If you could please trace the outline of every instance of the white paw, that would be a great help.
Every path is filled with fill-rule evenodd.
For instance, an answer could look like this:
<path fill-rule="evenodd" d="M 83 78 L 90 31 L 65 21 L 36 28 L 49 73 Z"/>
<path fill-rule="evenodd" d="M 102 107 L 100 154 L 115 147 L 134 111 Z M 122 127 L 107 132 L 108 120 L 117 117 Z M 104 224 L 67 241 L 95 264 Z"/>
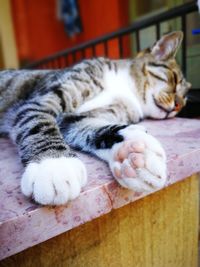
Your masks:
<path fill-rule="evenodd" d="M 81 188 L 86 184 L 87 180 L 87 176 L 86 169 L 83 163 L 77 158 L 71 158 L 61 157 L 59 158 L 52 158 L 44 159 L 38 163 L 32 163 L 28 164 L 22 177 L 21 186 L 22 192 L 28 197 L 32 196 L 36 202 L 41 204 L 48 205 L 61 205 L 66 203 L 70 200 L 75 199 L 80 194 Z"/>
<path fill-rule="evenodd" d="M 120 130 L 120 134 L 124 136 L 124 141 L 120 143 L 114 145 L 111 152 L 112 156 L 109 162 L 110 167 L 113 174 L 117 180 L 122 186 L 133 190 L 139 192 L 152 192 L 161 188 L 165 185 L 167 176 L 166 161 L 166 156 L 164 150 L 158 140 L 157 140 L 151 135 L 146 133 L 142 128 L 135 126 L 130 126 L 122 130 Z"/>

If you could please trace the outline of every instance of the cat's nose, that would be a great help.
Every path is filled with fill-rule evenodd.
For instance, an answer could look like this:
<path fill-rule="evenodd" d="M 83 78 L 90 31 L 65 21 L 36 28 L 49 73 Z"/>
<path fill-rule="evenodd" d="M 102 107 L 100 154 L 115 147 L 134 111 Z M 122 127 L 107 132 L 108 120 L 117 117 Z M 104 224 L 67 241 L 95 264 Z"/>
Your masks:
<path fill-rule="evenodd" d="M 177 112 L 180 111 L 184 104 L 183 99 L 178 96 L 176 96 L 175 99 L 174 105 L 174 109 L 173 110 Z"/>
<path fill-rule="evenodd" d="M 181 107 L 182 106 L 178 103 L 175 103 L 175 105 L 173 111 L 177 111 L 176 112 L 180 111 Z"/>

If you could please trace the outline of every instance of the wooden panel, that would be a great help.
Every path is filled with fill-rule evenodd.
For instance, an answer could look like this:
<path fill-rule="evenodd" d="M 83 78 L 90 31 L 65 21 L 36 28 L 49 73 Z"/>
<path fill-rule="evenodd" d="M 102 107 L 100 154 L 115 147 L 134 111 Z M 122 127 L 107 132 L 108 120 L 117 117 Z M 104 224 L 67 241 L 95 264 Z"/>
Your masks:
<path fill-rule="evenodd" d="M 0 67 L 5 68 L 16 68 L 18 67 L 18 63 L 16 47 L 14 35 L 13 25 L 11 13 L 10 1 L 8 0 L 1 0 L 0 3 Z"/>
<path fill-rule="evenodd" d="M 85 224 L 68 232 L 43 243 L 2 261 L 0 266 L 21 266 L 25 267 L 41 266 L 100 267 L 157 267 L 193 267 L 197 266 L 198 228 L 198 176 L 193 176 L 183 181 L 145 198 L 114 211 L 91 222 Z"/>

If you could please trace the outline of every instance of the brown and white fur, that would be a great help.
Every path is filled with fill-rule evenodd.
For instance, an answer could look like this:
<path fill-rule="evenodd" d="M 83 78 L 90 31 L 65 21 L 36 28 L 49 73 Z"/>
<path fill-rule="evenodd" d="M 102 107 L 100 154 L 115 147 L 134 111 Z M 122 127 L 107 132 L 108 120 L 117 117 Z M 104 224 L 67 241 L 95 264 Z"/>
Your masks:
<path fill-rule="evenodd" d="M 164 119 L 174 117 L 185 104 L 186 100 L 185 96 L 190 86 L 185 80 L 181 71 L 175 60 L 175 56 L 183 37 L 182 32 L 174 32 L 162 37 L 152 48 L 141 52 L 135 59 L 119 60 L 111 60 L 104 58 L 86 60 L 69 69 L 60 70 L 34 71 L 25 70 L 17 71 L 4 71 L 0 73 L 0 132 L 8 134 L 17 146 L 21 160 L 25 168 L 21 183 L 22 192 L 27 196 L 32 196 L 36 202 L 43 204 L 50 204 L 57 205 L 64 204 L 78 196 L 82 187 L 87 183 L 87 176 L 86 169 L 82 161 L 71 151 L 70 147 L 96 155 L 108 163 L 115 179 L 124 187 L 140 192 L 150 192 L 162 188 L 165 184 L 167 176 L 165 153 L 160 143 L 152 136 L 146 133 L 145 129 L 138 125 L 134 125 L 145 118 Z"/>

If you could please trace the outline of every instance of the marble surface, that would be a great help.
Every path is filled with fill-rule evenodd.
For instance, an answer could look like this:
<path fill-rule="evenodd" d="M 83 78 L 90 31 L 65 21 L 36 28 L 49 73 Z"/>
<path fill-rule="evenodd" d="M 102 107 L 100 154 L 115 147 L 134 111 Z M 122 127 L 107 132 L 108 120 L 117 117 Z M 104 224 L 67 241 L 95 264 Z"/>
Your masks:
<path fill-rule="evenodd" d="M 86 163 L 89 180 L 87 185 L 82 191 L 79 197 L 65 206 L 55 207 L 44 207 L 36 204 L 22 195 L 20 191 L 20 178 L 23 171 L 23 167 L 20 163 L 15 146 L 8 139 L 0 138 L 0 259 L 7 257 L 62 233 L 109 212 L 113 209 L 118 208 L 145 196 L 144 194 L 140 194 L 120 187 L 113 179 L 111 174 L 106 164 L 96 158 L 78 153 L 79 157 Z M 166 186 L 168 186 L 200 171 L 200 120 L 175 118 L 175 119 L 160 121 L 146 121 L 142 123 L 147 127 L 148 131 L 159 139 L 166 150 L 168 162 L 168 181 Z"/>

